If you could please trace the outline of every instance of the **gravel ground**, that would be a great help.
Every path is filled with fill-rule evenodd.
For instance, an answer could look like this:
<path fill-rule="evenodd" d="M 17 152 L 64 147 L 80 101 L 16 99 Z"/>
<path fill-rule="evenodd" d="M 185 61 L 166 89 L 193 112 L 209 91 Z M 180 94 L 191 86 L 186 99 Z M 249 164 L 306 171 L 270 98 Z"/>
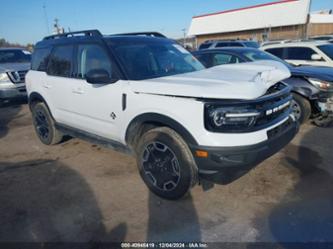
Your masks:
<path fill-rule="evenodd" d="M 72 139 L 60 145 L 48 147 L 41 144 L 34 133 L 29 110 L 26 104 L 15 103 L 0 107 L 0 241 L 49 242 L 68 241 L 73 242 L 102 241 L 194 241 L 217 242 L 286 242 L 333 241 L 333 128 L 317 128 L 310 124 L 304 125 L 296 138 L 284 149 L 235 182 L 225 186 L 216 186 L 207 192 L 203 191 L 200 186 L 195 187 L 188 198 L 176 202 L 162 200 L 149 192 L 140 178 L 133 158 L 77 139 Z"/>

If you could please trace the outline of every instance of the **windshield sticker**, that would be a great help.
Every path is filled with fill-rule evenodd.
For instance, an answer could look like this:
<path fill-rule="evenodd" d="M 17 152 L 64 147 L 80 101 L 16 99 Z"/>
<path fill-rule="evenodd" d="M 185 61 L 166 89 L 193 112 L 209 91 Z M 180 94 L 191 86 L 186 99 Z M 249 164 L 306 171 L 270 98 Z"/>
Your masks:
<path fill-rule="evenodd" d="M 31 55 L 32 54 L 28 51 L 24 50 L 22 50 L 23 53 L 27 55 Z"/>

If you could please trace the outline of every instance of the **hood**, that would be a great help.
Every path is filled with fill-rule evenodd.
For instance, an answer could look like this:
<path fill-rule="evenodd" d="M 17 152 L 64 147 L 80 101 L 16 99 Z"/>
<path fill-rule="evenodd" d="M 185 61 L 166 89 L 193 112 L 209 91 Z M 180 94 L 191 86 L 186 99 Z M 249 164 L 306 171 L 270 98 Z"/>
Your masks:
<path fill-rule="evenodd" d="M 18 71 L 26 71 L 30 69 L 30 63 L 0 63 L 0 74 L 1 72 Z"/>
<path fill-rule="evenodd" d="M 331 67 L 324 67 L 306 66 L 301 66 L 297 67 L 291 67 L 290 69 L 293 76 L 301 76 L 309 78 L 316 78 L 321 80 L 332 81 L 333 81 L 333 68 Z"/>
<path fill-rule="evenodd" d="M 272 61 L 258 61 L 246 63 L 222 65 L 199 71 L 171 76 L 164 77 L 140 81 L 131 81 L 130 84 L 132 90 L 137 93 L 155 94 L 164 95 L 203 98 L 240 99 L 254 99 L 263 95 L 267 92 L 268 88 L 280 81 L 290 77 L 290 72 L 288 68 L 280 62 Z"/>

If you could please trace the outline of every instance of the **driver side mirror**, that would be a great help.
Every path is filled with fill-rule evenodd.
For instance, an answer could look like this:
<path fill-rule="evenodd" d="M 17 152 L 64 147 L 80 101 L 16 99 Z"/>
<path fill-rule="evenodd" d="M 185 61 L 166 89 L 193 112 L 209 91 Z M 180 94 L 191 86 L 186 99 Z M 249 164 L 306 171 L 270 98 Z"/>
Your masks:
<path fill-rule="evenodd" d="M 95 69 L 88 71 L 86 75 L 86 81 L 91 84 L 101 84 L 114 83 L 119 80 L 117 79 L 112 79 L 109 74 L 105 69 Z"/>
<path fill-rule="evenodd" d="M 323 59 L 322 56 L 321 56 L 318 54 L 312 54 L 311 59 L 311 60 L 316 61 L 321 61 Z"/>

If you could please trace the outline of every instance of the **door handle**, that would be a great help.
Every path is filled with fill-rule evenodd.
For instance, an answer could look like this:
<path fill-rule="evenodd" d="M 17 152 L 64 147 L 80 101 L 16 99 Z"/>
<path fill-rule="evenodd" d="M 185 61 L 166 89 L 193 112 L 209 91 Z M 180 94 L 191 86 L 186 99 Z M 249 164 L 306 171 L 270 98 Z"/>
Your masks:
<path fill-rule="evenodd" d="M 51 85 L 46 83 L 44 83 L 43 86 L 44 88 L 49 89 L 51 88 Z"/>
<path fill-rule="evenodd" d="M 76 88 L 78 89 L 72 89 L 72 93 L 78 94 L 82 94 L 85 92 L 80 88 Z"/>

